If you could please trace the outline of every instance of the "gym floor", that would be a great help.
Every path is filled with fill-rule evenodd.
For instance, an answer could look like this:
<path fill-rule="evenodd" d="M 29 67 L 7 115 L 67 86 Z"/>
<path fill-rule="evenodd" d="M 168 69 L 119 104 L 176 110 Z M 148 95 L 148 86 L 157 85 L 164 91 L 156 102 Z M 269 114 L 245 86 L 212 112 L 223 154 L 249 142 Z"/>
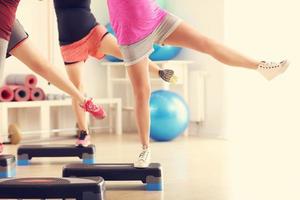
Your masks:
<path fill-rule="evenodd" d="M 182 137 L 172 142 L 164 143 L 152 143 L 152 162 L 159 162 L 163 165 L 164 179 L 164 192 L 148 192 L 143 189 L 143 185 L 139 182 L 107 182 L 106 185 L 107 190 L 106 195 L 106 200 L 172 200 L 176 199 L 185 200 L 227 200 L 226 171 L 226 141 L 213 139 L 206 139 L 195 137 L 188 138 Z M 127 163 L 131 162 L 136 158 L 139 146 L 138 145 L 136 134 L 127 134 L 122 136 L 118 136 L 105 134 L 97 134 L 92 137 L 93 143 L 97 145 L 97 155 L 96 160 L 99 164 L 100 162 L 115 163 L 120 162 Z M 32 163 L 29 167 L 17 167 L 17 177 L 43 177 L 47 176 L 60 177 L 62 173 L 62 167 L 67 163 L 80 162 L 75 158 L 33 158 Z M 5 153 L 16 154 L 17 146 L 12 146 L 6 145 Z M 72 144 L 73 140 L 69 139 L 57 141 L 51 143 Z"/>

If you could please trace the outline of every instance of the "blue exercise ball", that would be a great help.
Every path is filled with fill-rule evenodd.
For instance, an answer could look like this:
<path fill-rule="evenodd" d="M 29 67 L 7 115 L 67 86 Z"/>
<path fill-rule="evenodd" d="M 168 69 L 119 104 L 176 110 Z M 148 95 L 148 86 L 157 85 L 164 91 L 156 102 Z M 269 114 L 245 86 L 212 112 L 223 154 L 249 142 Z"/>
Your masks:
<path fill-rule="evenodd" d="M 189 109 L 187 104 L 183 98 L 179 95 L 173 92 L 165 90 L 159 90 L 152 93 L 150 100 L 151 119 L 150 136 L 153 140 L 160 141 L 169 141 L 174 139 L 184 132 L 188 126 L 189 122 Z"/>
<path fill-rule="evenodd" d="M 181 51 L 182 50 L 181 48 L 168 45 L 163 46 L 157 45 L 155 43 L 154 48 L 154 52 L 150 55 L 150 59 L 154 61 L 161 61 L 170 60 L 177 56 Z"/>

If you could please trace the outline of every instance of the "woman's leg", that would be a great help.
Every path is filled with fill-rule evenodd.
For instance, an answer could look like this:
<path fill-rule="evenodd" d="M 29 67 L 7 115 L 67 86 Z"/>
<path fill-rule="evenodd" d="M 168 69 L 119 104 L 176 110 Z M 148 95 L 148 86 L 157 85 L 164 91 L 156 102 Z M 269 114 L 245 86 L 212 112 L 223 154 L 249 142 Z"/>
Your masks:
<path fill-rule="evenodd" d="M 37 50 L 33 46 L 33 45 L 28 38 L 20 45 L 12 50 L 10 53 L 21 61 L 26 65 L 32 70 L 43 77 L 57 87 L 67 93 L 73 98 L 79 101 L 84 110 L 88 112 L 98 119 L 102 119 L 104 115 L 104 110 L 100 106 L 96 105 L 90 100 L 86 100 L 84 96 L 80 93 L 68 78 L 62 75 L 62 73 L 53 66 L 46 60 L 41 56 L 39 55 Z"/>
<path fill-rule="evenodd" d="M 149 77 L 149 71 L 148 69 L 149 61 L 146 57 L 145 59 L 136 64 L 133 65 L 127 68 L 128 73 L 131 81 L 135 99 L 135 109 L 136 119 L 140 141 L 142 145 L 142 151 L 139 155 L 137 162 L 135 162 L 135 167 L 143 168 L 148 167 L 150 160 L 151 155 L 150 154 L 150 150 L 149 145 L 150 141 L 149 137 L 150 131 L 150 108 L 149 103 L 150 99 L 151 89 Z"/>
<path fill-rule="evenodd" d="M 121 52 L 116 39 L 113 35 L 109 34 L 103 38 L 103 39 L 99 48 L 99 52 L 100 51 L 107 55 L 111 55 L 117 58 L 122 59 L 123 59 Z M 175 75 L 173 70 L 169 70 L 167 69 L 163 70 L 156 64 L 151 61 L 149 63 L 149 69 L 150 73 L 155 75 L 158 77 L 162 78 L 164 81 L 169 82 L 175 83 L 177 81 L 177 77 Z"/>
<path fill-rule="evenodd" d="M 66 70 L 68 74 L 69 78 L 74 85 L 79 91 L 82 95 L 84 94 L 83 79 L 83 68 L 84 62 L 77 62 L 79 63 L 70 64 L 66 65 Z M 81 108 L 79 107 L 80 102 L 74 98 L 72 99 L 73 103 L 73 109 L 76 114 L 79 130 L 87 130 L 86 119 L 85 114 Z"/>
<path fill-rule="evenodd" d="M 233 50 L 218 42 L 201 34 L 201 33 L 191 26 L 185 22 L 181 22 L 177 29 L 163 42 L 167 44 L 184 47 L 208 54 L 210 55 L 219 61 L 227 65 L 243 67 L 252 69 L 256 69 L 260 63 L 259 61 L 245 56 L 234 50 Z"/>
<path fill-rule="evenodd" d="M 77 100 L 73 98 L 72 103 L 73 109 L 76 115 L 77 123 L 80 133 L 78 136 L 78 139 L 76 143 L 77 145 L 88 146 L 90 143 L 90 138 L 85 136 L 89 135 L 88 134 L 88 127 L 86 121 L 86 116 L 84 112 L 79 105 L 79 103 Z M 83 62 L 79 62 L 72 64 L 67 64 L 66 66 L 66 70 L 68 74 L 69 78 L 74 85 L 81 93 L 82 94 L 84 94 L 83 77 L 83 70 L 84 62 L 82 61 Z M 82 137 L 82 139 L 79 138 Z"/>
<path fill-rule="evenodd" d="M 0 83 L 2 86 L 3 80 L 4 66 L 6 55 L 7 48 L 8 44 L 8 41 L 4 40 L 5 39 L 0 38 Z M 2 153 L 3 149 L 2 139 L 0 136 L 0 154 Z"/>
<path fill-rule="evenodd" d="M 149 140 L 150 118 L 150 113 L 149 104 L 151 89 L 149 77 L 149 71 L 148 69 L 149 61 L 148 59 L 144 59 L 144 60 L 138 63 L 127 68 L 130 80 L 132 84 L 132 88 L 135 96 L 135 108 L 136 118 L 138 126 L 138 131 L 140 135 L 140 139 L 143 146 L 147 148 L 149 145 Z"/>
<path fill-rule="evenodd" d="M 247 68 L 256 70 L 268 80 L 271 80 L 277 76 L 285 72 L 289 65 L 288 60 L 284 60 L 279 63 L 275 62 L 271 62 L 259 61 L 245 56 L 236 51 L 231 49 L 220 43 L 214 40 L 203 35 L 194 28 L 183 21 L 177 28 L 164 42 L 166 44 L 185 47 L 201 52 L 205 53 L 210 55 L 219 61 L 223 63 L 231 66 L 235 66 Z"/>
<path fill-rule="evenodd" d="M 0 38 L 0 83 L 2 86 L 3 81 L 4 65 L 6 57 L 6 53 L 8 44 L 8 41 L 4 40 L 5 39 Z M 2 153 L 3 149 L 2 139 L 0 137 L 0 154 Z"/>
<path fill-rule="evenodd" d="M 30 39 L 26 39 L 21 45 L 13 49 L 10 53 L 21 61 L 26 65 L 32 70 L 43 77 L 50 82 L 56 86 L 60 89 L 71 95 L 74 98 L 81 104 L 83 103 L 85 99 L 84 97 L 75 87 L 69 80 L 68 78 L 62 75 L 59 71 L 46 60 L 41 56 L 39 55 L 37 50 L 33 47 L 33 45 L 30 41 Z"/>
<path fill-rule="evenodd" d="M 4 68 L 4 64 L 5 62 L 7 49 L 8 43 L 9 42 L 1 38 L 0 39 L 0 83 L 2 86 L 3 80 Z"/>

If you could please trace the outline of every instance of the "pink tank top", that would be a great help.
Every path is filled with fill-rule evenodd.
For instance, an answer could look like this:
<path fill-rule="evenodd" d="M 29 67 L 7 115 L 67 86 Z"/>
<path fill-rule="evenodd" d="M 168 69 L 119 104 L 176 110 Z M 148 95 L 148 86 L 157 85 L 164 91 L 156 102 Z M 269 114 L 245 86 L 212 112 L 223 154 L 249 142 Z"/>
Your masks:
<path fill-rule="evenodd" d="M 152 33 L 162 21 L 167 14 L 165 10 L 161 9 L 155 0 L 107 0 L 108 4 L 109 11 L 111 24 L 116 34 L 116 36 L 120 45 L 130 45 L 138 42 L 142 40 Z"/>

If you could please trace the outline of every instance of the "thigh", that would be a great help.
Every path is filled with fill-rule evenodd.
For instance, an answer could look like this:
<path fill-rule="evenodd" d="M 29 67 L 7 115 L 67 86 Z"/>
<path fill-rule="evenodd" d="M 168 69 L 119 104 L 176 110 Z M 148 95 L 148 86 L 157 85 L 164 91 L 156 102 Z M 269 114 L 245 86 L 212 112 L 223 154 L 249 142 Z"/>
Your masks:
<path fill-rule="evenodd" d="M 122 58 L 122 55 L 116 39 L 112 34 L 108 34 L 106 35 L 105 35 L 101 42 L 101 44 L 97 51 L 99 51 L 107 55 L 111 55 L 118 58 Z"/>
<path fill-rule="evenodd" d="M 35 47 L 29 38 L 28 38 L 19 45 L 10 51 L 10 54 L 14 56 L 27 66 L 32 69 L 38 66 L 45 65 L 49 65 L 48 61 L 42 56 L 40 55 L 38 50 Z"/>
<path fill-rule="evenodd" d="M 175 30 L 169 37 L 167 37 L 163 43 L 165 44 L 183 47 L 193 49 L 199 51 L 203 50 L 206 45 L 209 38 L 200 33 L 200 32 L 190 25 L 183 21 Z"/>
<path fill-rule="evenodd" d="M 4 65 L 6 57 L 8 43 L 9 42 L 1 38 L 0 39 L 0 84 L 2 85 L 3 80 L 1 79 L 3 79 L 4 69 Z"/>

